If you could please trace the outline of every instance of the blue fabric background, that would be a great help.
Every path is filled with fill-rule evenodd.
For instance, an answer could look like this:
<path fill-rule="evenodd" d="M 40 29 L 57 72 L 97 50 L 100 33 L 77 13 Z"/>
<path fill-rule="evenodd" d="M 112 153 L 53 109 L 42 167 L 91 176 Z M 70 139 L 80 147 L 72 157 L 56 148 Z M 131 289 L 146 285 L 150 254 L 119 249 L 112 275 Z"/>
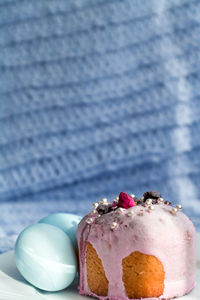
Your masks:
<path fill-rule="evenodd" d="M 65 211 L 84 215 L 91 207 L 91 203 L 106 195 L 110 200 L 121 191 L 131 192 L 139 196 L 145 191 L 151 189 L 158 189 L 164 197 L 184 206 L 184 210 L 192 219 L 196 226 L 200 229 L 200 56 L 200 1 L 184 0 L 66 0 L 0 0 L 0 249 L 0 253 L 12 248 L 17 235 L 25 226 L 52 212 Z"/>

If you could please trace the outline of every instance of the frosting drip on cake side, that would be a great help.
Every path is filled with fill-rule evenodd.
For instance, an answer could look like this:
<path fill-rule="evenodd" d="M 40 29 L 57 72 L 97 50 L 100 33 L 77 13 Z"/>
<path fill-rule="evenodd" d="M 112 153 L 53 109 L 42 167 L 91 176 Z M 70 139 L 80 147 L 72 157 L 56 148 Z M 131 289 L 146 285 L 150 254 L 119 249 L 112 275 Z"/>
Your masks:
<path fill-rule="evenodd" d="M 152 255 L 158 258 L 163 265 L 165 273 L 164 288 L 163 295 L 158 298 L 169 298 L 182 295 L 189 292 L 195 286 L 195 277 L 196 259 L 195 255 L 196 247 L 196 235 L 194 226 L 187 216 L 177 209 L 173 212 L 172 208 L 168 205 L 162 204 L 162 200 L 160 205 L 154 205 L 151 210 L 151 203 L 146 206 L 136 205 L 127 209 L 117 208 L 94 218 L 89 214 L 83 218 L 78 227 L 77 236 L 80 252 L 80 279 L 79 290 L 81 294 L 97 295 L 90 292 L 87 282 L 85 245 L 89 241 L 95 249 L 103 265 L 109 283 L 108 298 L 96 296 L 101 299 L 121 299 L 128 300 L 125 290 L 122 278 L 122 260 L 133 252 L 138 251 L 147 255 Z"/>

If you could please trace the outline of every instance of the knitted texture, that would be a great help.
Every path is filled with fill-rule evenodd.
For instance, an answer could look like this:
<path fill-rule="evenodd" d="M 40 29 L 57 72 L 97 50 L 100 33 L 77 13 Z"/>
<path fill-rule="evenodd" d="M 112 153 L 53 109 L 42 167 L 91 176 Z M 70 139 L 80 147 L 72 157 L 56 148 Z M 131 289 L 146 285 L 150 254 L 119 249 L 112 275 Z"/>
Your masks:
<path fill-rule="evenodd" d="M 0 0 L 0 252 L 12 249 L 17 234 L 27 225 L 37 221 L 41 217 L 51 212 L 63 211 L 84 214 L 91 208 L 91 203 L 106 195 L 110 200 L 121 191 L 131 192 L 139 196 L 146 190 L 157 189 L 161 194 L 174 203 L 181 203 L 197 227 L 200 228 L 200 189 L 200 101 L 200 1 L 186 0 L 67 0 Z"/>

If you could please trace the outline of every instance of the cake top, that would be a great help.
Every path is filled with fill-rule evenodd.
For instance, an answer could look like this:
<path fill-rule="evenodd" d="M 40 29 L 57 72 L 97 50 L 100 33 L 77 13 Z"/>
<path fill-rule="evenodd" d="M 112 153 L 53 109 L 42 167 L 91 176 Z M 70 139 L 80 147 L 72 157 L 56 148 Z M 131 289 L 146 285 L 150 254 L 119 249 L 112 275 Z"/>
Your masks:
<path fill-rule="evenodd" d="M 112 218 L 116 220 L 110 224 L 110 229 L 113 230 L 118 226 L 115 216 L 121 212 L 126 212 L 126 217 L 130 217 L 134 215 L 134 211 L 138 210 L 137 211 L 139 215 L 141 211 L 141 217 L 144 212 L 150 213 L 153 212 L 158 205 L 161 205 L 168 208 L 167 210 L 171 215 L 176 216 L 182 208 L 180 204 L 173 208 L 171 202 L 164 200 L 161 195 L 158 191 L 149 191 L 145 192 L 141 198 L 137 198 L 134 194 L 128 194 L 124 192 L 121 192 L 118 197 L 115 197 L 114 201 L 108 202 L 106 198 L 101 199 L 99 202 L 93 203 L 93 210 L 88 214 L 86 219 L 86 223 L 90 224 L 94 224 L 94 223 L 98 224 L 102 218 L 104 219 L 107 214 Z"/>

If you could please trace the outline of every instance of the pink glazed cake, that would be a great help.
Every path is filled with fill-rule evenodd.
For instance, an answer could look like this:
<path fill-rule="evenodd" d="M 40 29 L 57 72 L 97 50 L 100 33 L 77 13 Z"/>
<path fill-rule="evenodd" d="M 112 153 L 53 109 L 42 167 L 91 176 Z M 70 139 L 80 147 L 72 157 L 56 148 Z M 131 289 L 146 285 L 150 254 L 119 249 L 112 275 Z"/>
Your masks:
<path fill-rule="evenodd" d="M 122 192 L 113 202 L 109 202 L 104 198 L 100 201 L 94 204 L 94 209 L 85 216 L 78 225 L 77 235 L 79 254 L 79 291 L 81 295 L 86 295 L 96 297 L 100 299 L 120 300 L 137 299 L 169 299 L 181 296 L 190 292 L 195 287 L 196 253 L 196 234 L 194 226 L 187 216 L 181 212 L 181 205 L 172 207 L 170 202 L 164 201 L 160 194 L 156 191 L 145 192 L 140 199 Z"/>

